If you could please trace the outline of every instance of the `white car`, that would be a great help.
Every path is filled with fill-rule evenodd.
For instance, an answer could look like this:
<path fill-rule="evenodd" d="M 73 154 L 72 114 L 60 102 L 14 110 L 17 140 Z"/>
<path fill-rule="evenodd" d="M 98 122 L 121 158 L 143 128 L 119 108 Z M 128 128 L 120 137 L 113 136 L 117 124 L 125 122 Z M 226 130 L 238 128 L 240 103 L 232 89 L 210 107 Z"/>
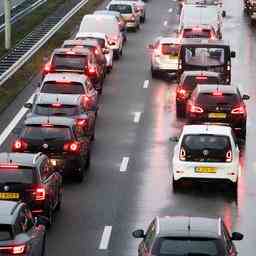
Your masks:
<path fill-rule="evenodd" d="M 241 168 L 239 160 L 239 149 L 234 136 L 233 135 L 231 127 L 221 125 L 206 124 L 202 125 L 185 125 L 178 142 L 174 149 L 171 174 L 173 178 L 173 190 L 177 189 L 182 181 L 186 180 L 199 181 L 213 181 L 221 183 L 228 183 L 233 193 L 237 192 L 238 179 Z"/>
<path fill-rule="evenodd" d="M 151 56 L 151 71 L 152 77 L 156 77 L 164 73 L 176 73 L 178 69 L 178 59 L 180 47 L 180 41 L 178 38 L 166 37 L 158 37 L 153 44 L 150 44 L 149 47 L 152 51 Z"/>
<path fill-rule="evenodd" d="M 113 65 L 113 51 L 109 45 L 109 41 L 108 36 L 104 33 L 97 33 L 99 32 L 91 33 L 86 33 L 78 32 L 75 38 L 78 40 L 86 40 L 88 39 L 97 40 L 97 41 L 103 50 L 103 52 L 105 56 L 107 64 L 107 69 L 109 73 L 112 69 Z"/>

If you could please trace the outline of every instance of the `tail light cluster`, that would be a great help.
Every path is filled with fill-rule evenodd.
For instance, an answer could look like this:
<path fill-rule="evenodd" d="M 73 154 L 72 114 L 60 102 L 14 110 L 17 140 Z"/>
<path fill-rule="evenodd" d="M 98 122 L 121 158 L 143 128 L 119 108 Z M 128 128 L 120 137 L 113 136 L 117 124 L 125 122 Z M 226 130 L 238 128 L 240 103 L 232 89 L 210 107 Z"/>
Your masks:
<path fill-rule="evenodd" d="M 0 247 L 0 252 L 2 256 L 2 252 L 5 256 L 5 254 L 12 255 L 20 255 L 25 253 L 27 249 L 26 245 L 19 245 L 15 246 L 12 246 Z"/>
<path fill-rule="evenodd" d="M 21 139 L 17 139 L 13 144 L 12 147 L 12 151 L 15 152 L 23 152 L 27 150 L 28 146 L 27 142 L 25 140 Z"/>
<path fill-rule="evenodd" d="M 31 192 L 32 196 L 35 199 L 33 200 L 40 201 L 44 201 L 46 198 L 46 191 L 44 186 L 38 185 L 31 185 L 33 186 L 26 191 Z"/>
<path fill-rule="evenodd" d="M 185 99 L 189 97 L 187 96 L 189 96 L 187 91 L 186 90 L 181 88 L 177 88 L 177 96 L 180 98 Z"/>
<path fill-rule="evenodd" d="M 226 162 L 232 162 L 232 151 L 230 150 L 228 150 L 226 154 Z"/>
<path fill-rule="evenodd" d="M 77 118 L 76 123 L 77 126 L 85 128 L 89 126 L 88 121 L 88 119 L 78 119 Z"/>
<path fill-rule="evenodd" d="M 77 154 L 81 153 L 80 152 L 80 146 L 79 142 L 75 141 L 70 141 L 72 142 L 68 142 L 64 144 L 63 149 L 66 152 Z"/>
<path fill-rule="evenodd" d="M 130 21 L 134 22 L 135 20 L 135 16 L 133 14 L 130 19 Z"/>
<path fill-rule="evenodd" d="M 204 112 L 203 108 L 200 107 L 195 105 L 190 105 L 190 107 L 189 111 L 192 113 L 198 113 L 199 114 Z"/>
<path fill-rule="evenodd" d="M 240 114 L 245 114 L 245 110 L 244 106 L 238 106 L 240 107 L 236 107 L 232 109 L 231 114 L 235 114 L 233 115 Z"/>
<path fill-rule="evenodd" d="M 89 66 L 85 71 L 86 75 L 90 76 L 88 77 L 96 76 L 97 74 L 97 68 L 94 66 Z"/>
<path fill-rule="evenodd" d="M 43 70 L 43 74 L 45 75 L 49 73 L 54 71 L 52 67 L 51 63 L 46 63 Z"/>

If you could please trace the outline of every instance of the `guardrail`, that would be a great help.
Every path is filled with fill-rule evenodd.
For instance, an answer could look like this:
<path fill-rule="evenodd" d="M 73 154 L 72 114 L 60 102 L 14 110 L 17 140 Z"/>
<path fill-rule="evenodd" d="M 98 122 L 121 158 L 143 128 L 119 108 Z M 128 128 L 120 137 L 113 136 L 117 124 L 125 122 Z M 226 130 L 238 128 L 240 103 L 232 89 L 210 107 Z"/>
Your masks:
<path fill-rule="evenodd" d="M 57 24 L 40 39 L 39 38 L 38 42 L 34 45 L 26 52 L 13 64 L 0 76 L 0 86 L 1 86 L 16 72 L 44 45 L 60 28 L 75 14 L 85 5 L 87 4 L 89 0 L 81 0 L 77 5 L 62 18 L 61 19 Z M 5 56 L 4 61 L 6 57 Z"/>

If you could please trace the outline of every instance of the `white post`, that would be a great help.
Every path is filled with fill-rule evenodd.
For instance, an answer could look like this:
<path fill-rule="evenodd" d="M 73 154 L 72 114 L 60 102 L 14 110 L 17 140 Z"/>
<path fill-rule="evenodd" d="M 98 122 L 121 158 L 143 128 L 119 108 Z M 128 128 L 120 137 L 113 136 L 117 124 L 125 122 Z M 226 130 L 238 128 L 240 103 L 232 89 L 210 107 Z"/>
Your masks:
<path fill-rule="evenodd" d="M 9 0 L 5 0 L 4 4 L 5 12 L 5 47 L 8 51 L 11 47 L 11 1 Z"/>

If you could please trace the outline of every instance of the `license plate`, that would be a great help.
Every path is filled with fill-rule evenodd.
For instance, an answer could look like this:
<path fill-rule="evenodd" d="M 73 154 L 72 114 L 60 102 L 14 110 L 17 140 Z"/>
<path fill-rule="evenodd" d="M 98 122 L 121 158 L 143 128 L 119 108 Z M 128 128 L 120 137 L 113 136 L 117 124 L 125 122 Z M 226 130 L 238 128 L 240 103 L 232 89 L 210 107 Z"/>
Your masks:
<path fill-rule="evenodd" d="M 226 117 L 226 113 L 211 113 L 207 116 L 210 118 L 220 118 L 225 119 Z"/>
<path fill-rule="evenodd" d="M 195 170 L 196 173 L 216 173 L 217 171 L 218 170 L 214 167 L 196 167 Z"/>
<path fill-rule="evenodd" d="M 20 195 L 19 197 L 19 193 L 0 193 L 0 199 L 5 200 L 15 199 L 19 199 Z"/>

